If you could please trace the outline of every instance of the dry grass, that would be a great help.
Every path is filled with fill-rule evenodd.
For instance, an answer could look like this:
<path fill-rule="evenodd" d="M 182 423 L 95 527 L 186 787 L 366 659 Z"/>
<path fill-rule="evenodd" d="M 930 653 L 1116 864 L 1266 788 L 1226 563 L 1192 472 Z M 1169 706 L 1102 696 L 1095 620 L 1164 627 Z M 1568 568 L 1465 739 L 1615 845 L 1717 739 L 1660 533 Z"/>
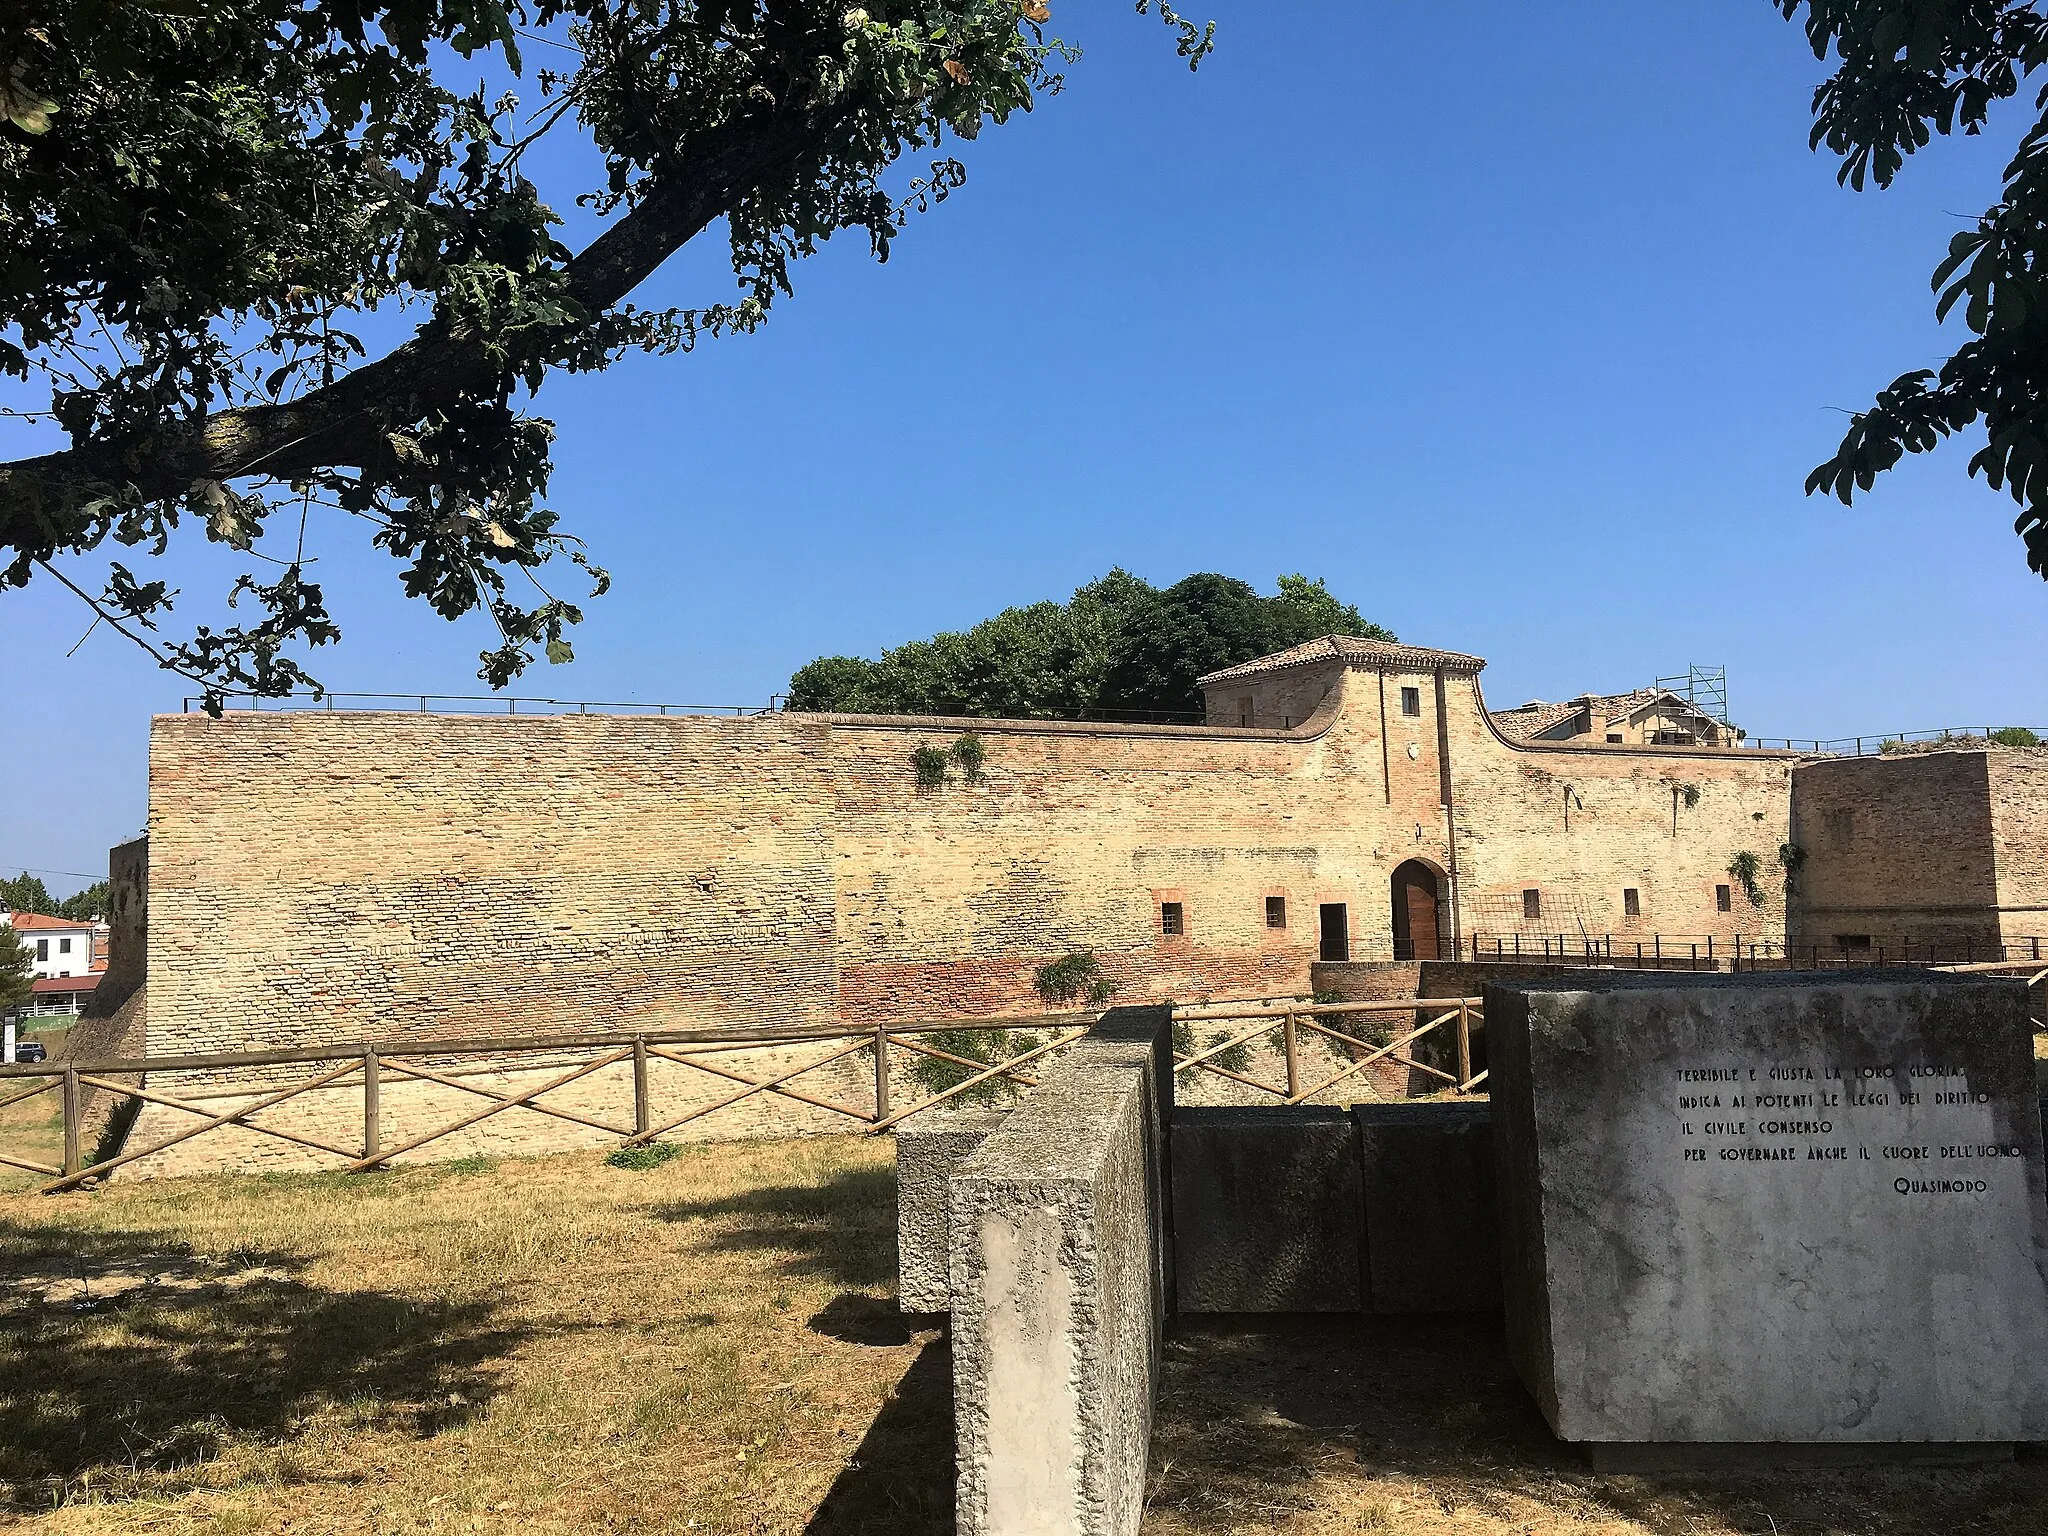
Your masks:
<path fill-rule="evenodd" d="M 894 1178 L 888 1141 L 832 1139 L 694 1147 L 656 1171 L 611 1170 L 596 1153 L 424 1168 L 362 1178 L 311 1175 L 120 1182 L 91 1195 L 0 1197 L 0 1517 L 33 1532 L 910 1531 L 951 1525 L 950 1404 L 942 1341 L 910 1330 L 894 1311 Z M 906 1371 L 916 1375 L 916 1402 L 889 1402 Z"/>
<path fill-rule="evenodd" d="M 60 1094 L 51 1092 L 0 1108 L 0 1150 L 53 1167 L 61 1165 L 63 1140 Z M 41 1177 L 24 1171 L 0 1167 L 0 1193 L 29 1188 L 43 1181 Z M 27 1081 L 10 1080 L 0 1086 L 0 1099 L 9 1098 L 33 1085 Z"/>
<path fill-rule="evenodd" d="M 1380 1532 L 1393 1536 L 1862 1536 L 2039 1536 L 2048 1529 L 2048 1455 L 2036 1448 L 2017 1462 L 1944 1469 L 1873 1468 L 1752 1474 L 1597 1475 L 1552 1436 L 1513 1374 L 1497 1317 L 1303 1321 L 1256 1329 L 1182 1327 L 1171 1340 L 1153 1450 L 1147 1536 L 1188 1536 L 1257 1531 L 1309 1536 Z"/>

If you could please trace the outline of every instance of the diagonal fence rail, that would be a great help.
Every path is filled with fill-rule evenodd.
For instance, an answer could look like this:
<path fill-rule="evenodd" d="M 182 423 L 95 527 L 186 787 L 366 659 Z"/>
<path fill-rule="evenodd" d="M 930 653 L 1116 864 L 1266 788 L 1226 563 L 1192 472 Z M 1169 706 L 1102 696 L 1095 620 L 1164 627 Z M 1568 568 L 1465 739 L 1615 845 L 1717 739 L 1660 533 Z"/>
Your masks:
<path fill-rule="evenodd" d="M 0 1147 L 0 1166 L 39 1175 L 44 1194 L 75 1189 L 207 1135 L 232 1129 L 337 1160 L 343 1172 L 367 1172 L 513 1111 L 549 1117 L 636 1147 L 753 1100 L 778 1099 L 859 1125 L 874 1135 L 996 1083 L 1029 1090 L 1040 1081 L 1029 1069 L 1086 1034 L 1099 1015 L 1089 1012 L 864 1028 L 685 1030 L 494 1039 L 452 1039 L 0 1066 L 0 1111 L 52 1094 L 59 1096 L 63 1151 L 58 1162 Z M 1176 1054 L 1176 1073 L 1208 1072 L 1295 1104 L 1305 1101 L 1389 1060 L 1465 1094 L 1486 1078 L 1471 1071 L 1471 1032 L 1481 1016 L 1478 999 L 1408 999 L 1332 1004 L 1271 997 L 1192 1004 L 1175 1010 L 1180 1023 L 1228 1022 L 1226 1040 Z M 183 1119 L 147 1140 L 94 1159 L 85 1154 L 88 1093 L 151 1106 Z M 407 1083 L 432 1086 L 477 1101 L 393 1140 L 386 1135 L 386 1088 Z M 1231 1051 L 1276 1034 L 1286 1062 L 1286 1087 L 1276 1087 L 1227 1064 Z M 354 1136 L 289 1108 L 309 1094 L 351 1093 L 360 1111 Z M 1431 1014 L 1396 1037 L 1375 1041 L 1339 1027 L 1350 1015 Z M 1302 1060 L 1301 1041 L 1312 1034 L 1351 1057 L 1339 1070 L 1311 1082 Z M 712 1096 L 657 1112 L 656 1068 L 678 1083 L 716 1084 Z M 1456 1036 L 1457 1073 L 1415 1058 L 1414 1043 L 1442 1029 Z M 953 1082 L 922 1082 L 916 1094 L 899 1093 L 898 1066 L 942 1062 Z M 563 1103 L 563 1090 L 595 1082 L 607 1096 L 601 1105 Z M 962 1053 L 961 1030 L 982 1042 L 983 1057 Z M 540 1071 L 549 1075 L 522 1087 L 504 1079 Z M 765 1067 L 746 1054 L 777 1053 Z"/>
<path fill-rule="evenodd" d="M 1219 1021 L 1238 1026 L 1199 1050 L 1175 1048 L 1175 1072 L 1207 1071 L 1266 1093 L 1287 1104 L 1302 1104 L 1385 1061 L 1404 1067 L 1459 1095 L 1471 1093 L 1486 1081 L 1487 1071 L 1473 1072 L 1474 1028 L 1483 1026 L 1483 1000 L 1481 998 L 1408 998 L 1336 1003 L 1311 1003 L 1292 1000 L 1259 1000 L 1247 1003 L 1195 1005 L 1174 1010 L 1176 1026 Z M 1247 1046 L 1277 1037 L 1287 1076 L 1284 1089 L 1227 1067 L 1220 1061 Z M 1333 1026 L 1332 1020 L 1401 1014 L 1431 1016 L 1402 1033 L 1375 1041 Z M 1351 1058 L 1338 1071 L 1308 1083 L 1301 1052 L 1303 1032 L 1327 1041 Z M 1456 1072 L 1414 1057 L 1415 1043 L 1444 1030 L 1454 1042 Z"/>

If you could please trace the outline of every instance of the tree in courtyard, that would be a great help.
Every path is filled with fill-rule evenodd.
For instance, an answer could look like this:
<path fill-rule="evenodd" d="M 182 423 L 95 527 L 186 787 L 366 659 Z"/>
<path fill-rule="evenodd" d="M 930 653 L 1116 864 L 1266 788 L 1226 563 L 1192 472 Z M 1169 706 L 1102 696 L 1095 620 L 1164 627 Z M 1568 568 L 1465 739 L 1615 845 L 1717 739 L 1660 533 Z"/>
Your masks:
<path fill-rule="evenodd" d="M 606 582 L 547 504 L 552 427 L 521 405 L 553 373 L 602 369 L 629 351 L 686 352 L 702 337 L 754 330 L 791 286 L 791 266 L 837 231 L 858 230 L 882 259 L 910 215 L 945 200 L 965 176 L 949 147 L 1057 92 L 1074 50 L 1049 33 L 1045 0 L 219 0 L 139 5 L 113 0 L 19 0 L 0 21 L 0 370 L 27 386 L 21 416 L 63 433 L 69 446 L 0 463 L 0 587 L 54 580 L 217 702 L 229 688 L 274 695 L 311 682 L 290 651 L 339 638 L 307 559 L 314 513 L 339 513 L 400 564 L 404 589 L 450 619 L 483 608 L 499 631 L 479 675 L 501 687 L 539 651 L 562 662 L 580 608 L 541 585 L 541 569 L 559 558 Z M 252 560 L 229 594 L 237 620 L 172 639 L 157 628 L 176 596 L 145 561 L 197 533 Z M 722 220 L 739 291 L 734 301 L 649 312 L 630 297 L 668 256 Z M 604 219 L 602 233 L 574 252 L 559 239 L 561 197 L 530 179 L 528 154 L 543 137 L 581 131 L 601 172 L 562 192 Z M 1132 1 L 1164 19 L 1191 68 L 1208 53 L 1212 34 L 1157 0 Z M 414 316 L 411 337 L 371 358 L 376 313 Z M 472 84 L 485 67 L 519 81 L 524 98 Z M 104 584 L 77 569 L 93 554 L 113 555 Z M 888 176 L 909 155 L 928 157 L 916 175 Z"/>
<path fill-rule="evenodd" d="M 1981 420 L 1988 439 L 1968 465 L 2023 508 L 2016 522 L 2032 569 L 2048 578 L 2048 91 L 2035 96 L 2035 113 L 2004 173 L 2003 196 L 1967 229 L 1955 234 L 1933 277 L 1937 316 L 1944 320 L 1959 307 L 1968 339 L 1938 368 L 1903 373 L 1852 421 L 1834 456 L 1811 473 L 1806 490 L 1834 492 L 1845 504 L 1908 453 L 1923 453 Z M 1994 103 L 2016 95 L 2048 62 L 2048 14 L 2025 0 L 1771 0 L 1789 20 L 1800 19 L 1816 58 L 1835 61 L 1835 72 L 1814 94 L 1811 142 L 1841 156 L 1840 181 L 1856 189 L 1890 186 L 1909 156 L 1938 134 L 1979 134 Z"/>
<path fill-rule="evenodd" d="M 9 1016 L 23 1007 L 32 996 L 33 968 L 33 953 L 12 923 L 0 922 L 0 1017 Z"/>
<path fill-rule="evenodd" d="M 887 650 L 876 660 L 839 656 L 815 660 L 792 676 L 788 702 L 793 709 L 904 713 L 950 713 L 1016 718 L 1056 717 L 1095 713 L 1200 712 L 1203 701 L 1195 680 L 1202 675 L 1332 633 L 1391 640 L 1393 635 L 1329 593 L 1322 580 L 1296 575 L 1280 576 L 1276 595 L 1263 597 L 1244 581 L 1210 573 L 1192 575 L 1164 591 L 1119 568 L 1075 592 L 1067 605 L 1045 602 L 1005 610 L 965 631 L 944 633 Z"/>

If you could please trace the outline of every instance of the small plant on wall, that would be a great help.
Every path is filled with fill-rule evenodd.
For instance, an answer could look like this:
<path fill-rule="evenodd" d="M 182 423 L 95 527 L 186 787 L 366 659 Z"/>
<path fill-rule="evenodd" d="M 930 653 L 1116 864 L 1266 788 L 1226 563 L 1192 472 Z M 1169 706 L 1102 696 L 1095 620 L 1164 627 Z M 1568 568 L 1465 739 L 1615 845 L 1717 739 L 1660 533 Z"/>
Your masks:
<path fill-rule="evenodd" d="M 978 735 L 970 733 L 962 736 L 953 743 L 949 751 L 950 760 L 959 767 L 966 780 L 971 783 L 979 781 L 987 754 L 984 739 Z"/>
<path fill-rule="evenodd" d="M 1795 843 L 1787 842 L 1780 845 L 1778 857 L 1784 872 L 1784 883 L 1788 899 L 1796 892 L 1799 873 L 1806 859 L 1806 849 Z"/>
<path fill-rule="evenodd" d="M 1041 999 L 1050 1007 L 1065 1007 L 1080 1003 L 1093 1007 L 1106 1003 L 1117 991 L 1117 984 L 1103 975 L 1099 962 L 1092 949 L 1073 952 L 1038 969 L 1035 974 L 1035 987 Z"/>
<path fill-rule="evenodd" d="M 948 777 L 949 755 L 945 749 L 922 744 L 913 751 L 912 760 L 918 787 L 923 790 L 942 788 Z"/>
<path fill-rule="evenodd" d="M 1727 872 L 1742 889 L 1753 907 L 1762 908 L 1765 904 L 1765 894 L 1759 882 L 1762 865 L 1759 856 L 1753 852 L 1745 850 L 1735 854 L 1727 868 Z"/>

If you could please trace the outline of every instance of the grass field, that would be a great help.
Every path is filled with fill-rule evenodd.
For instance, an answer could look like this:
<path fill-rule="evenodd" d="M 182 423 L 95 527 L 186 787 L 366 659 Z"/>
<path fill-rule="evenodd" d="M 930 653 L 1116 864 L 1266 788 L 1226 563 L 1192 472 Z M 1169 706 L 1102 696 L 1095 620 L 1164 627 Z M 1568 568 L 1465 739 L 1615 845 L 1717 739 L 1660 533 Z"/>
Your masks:
<path fill-rule="evenodd" d="M 789 1536 L 942 1536 L 952 1530 L 951 1367 L 943 1336 L 896 1314 L 892 1148 L 887 1141 L 854 1137 L 697 1146 L 644 1173 L 608 1168 L 594 1151 L 495 1163 L 477 1160 L 364 1177 L 315 1174 L 120 1182 L 89 1196 L 0 1196 L 0 1523 L 27 1533 L 689 1532 Z M 1177 1326 L 1167 1344 L 1145 1536 L 1280 1532 L 1295 1536 L 2039 1536 L 2048 1529 L 2048 1454 L 1980 1468 L 1648 1478 L 1597 1476 L 1551 1439 L 1508 1364 L 1498 1317 Z"/>
<path fill-rule="evenodd" d="M 475 1531 L 912 1532 L 951 1525 L 950 1401 L 876 1417 L 907 1370 L 949 1387 L 942 1343 L 910 1331 L 894 1311 L 893 1152 L 888 1141 L 839 1138 L 689 1148 L 661 1169 L 611 1170 L 592 1153 L 354 1177 L 311 1175 L 119 1183 L 95 1195 L 0 1197 L 0 1518 L 31 1532 Z M 820 1522 L 812 1514 L 837 1479 L 842 1485 Z"/>

